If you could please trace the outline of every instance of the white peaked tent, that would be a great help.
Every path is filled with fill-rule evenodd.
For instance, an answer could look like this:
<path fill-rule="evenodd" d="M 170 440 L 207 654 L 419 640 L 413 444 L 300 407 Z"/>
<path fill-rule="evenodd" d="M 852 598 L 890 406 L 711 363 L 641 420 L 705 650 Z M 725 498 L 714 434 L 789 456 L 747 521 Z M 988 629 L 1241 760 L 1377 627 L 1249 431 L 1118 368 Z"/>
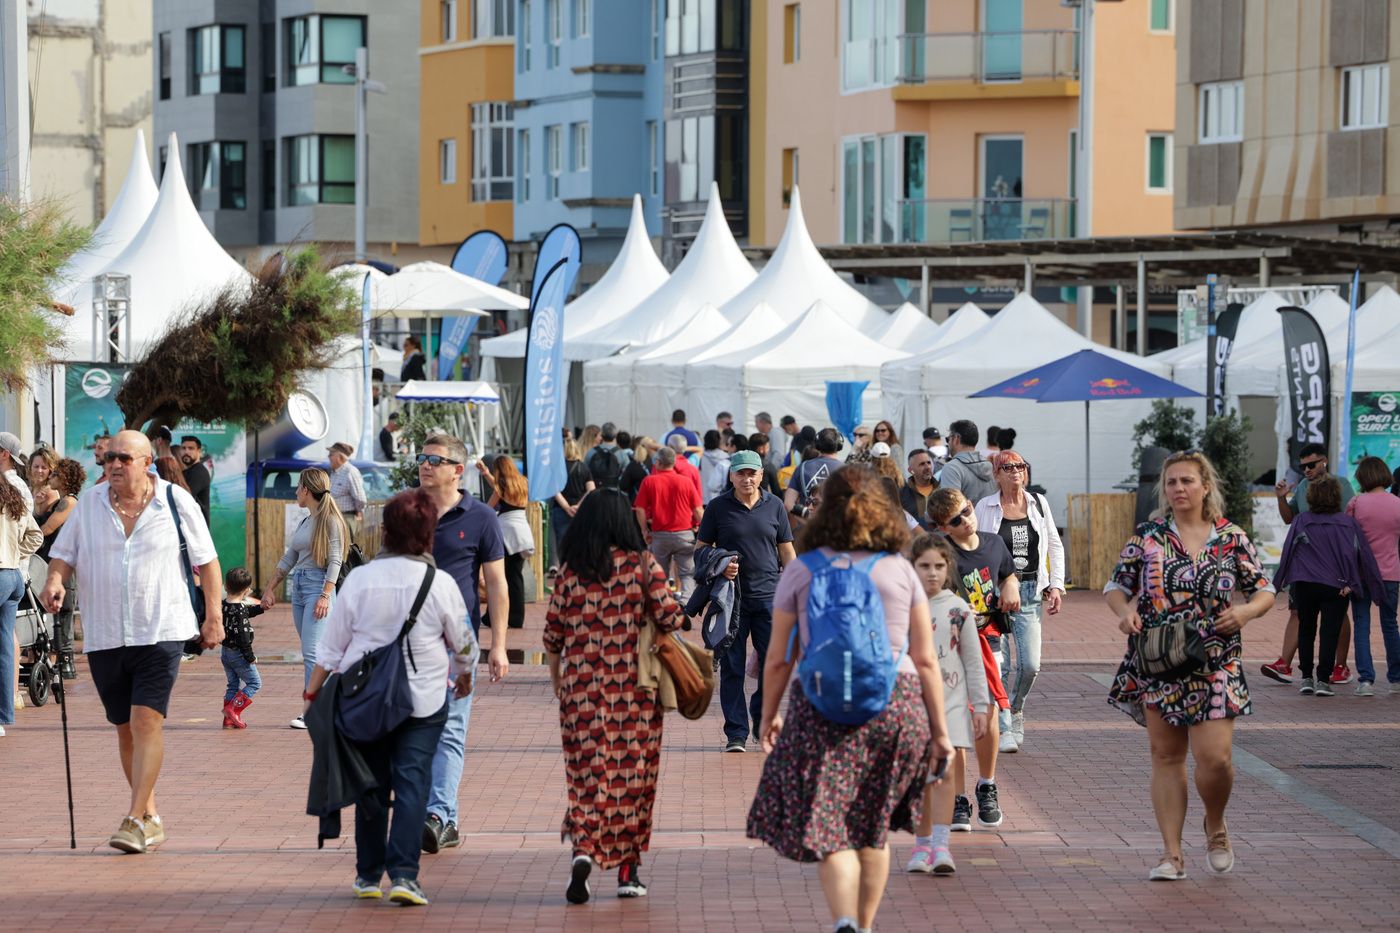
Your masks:
<path fill-rule="evenodd" d="M 121 253 L 145 223 L 157 199 L 158 192 L 148 161 L 144 131 L 138 128 L 127 174 L 112 208 L 95 230 L 87 247 L 71 257 L 58 274 L 57 299 L 69 305 L 90 299 L 93 278 Z M 76 315 L 63 318 L 70 358 L 80 338 L 91 345 L 91 315 L 82 320 Z"/>
<path fill-rule="evenodd" d="M 689 251 L 667 281 L 623 316 L 580 335 L 566 344 L 566 354 L 573 360 L 590 360 L 608 356 L 626 347 L 650 345 L 670 335 L 683 325 L 695 309 L 707 303 L 718 307 L 752 282 L 756 274 L 735 241 L 724 216 L 717 184 L 712 184 L 706 215 Z"/>
<path fill-rule="evenodd" d="M 1400 295 L 1388 286 L 1384 286 L 1358 309 L 1353 382 L 1353 391 L 1400 391 Z M 1332 371 L 1332 393 L 1339 401 L 1345 391 L 1347 325 L 1345 320 L 1331 330 L 1325 330 Z"/>
<path fill-rule="evenodd" d="M 686 368 L 688 364 L 699 363 L 759 345 L 783 329 L 787 323 L 767 303 L 759 303 L 741 320 L 700 346 L 683 349 L 647 360 L 639 360 L 634 364 L 633 373 L 635 408 L 634 433 L 664 432 L 669 425 L 672 410 L 687 407 Z M 698 425 L 712 420 L 718 411 L 687 410 L 692 421 Z"/>
<path fill-rule="evenodd" d="M 1289 303 L 1283 296 L 1273 291 L 1266 291 L 1245 306 L 1238 322 L 1232 354 L 1265 339 L 1271 338 L 1281 341 L 1281 320 L 1276 311 Z M 1182 345 L 1150 355 L 1149 359 L 1174 367 L 1174 380 L 1203 392 L 1207 337 L 1201 337 Z M 1200 371 L 1200 385 L 1181 381 L 1193 366 Z"/>
<path fill-rule="evenodd" d="M 885 327 L 874 336 L 882 345 L 912 353 L 923 352 L 936 338 L 941 327 L 910 302 L 904 302 L 890 317 Z"/>
<path fill-rule="evenodd" d="M 577 359 L 570 351 L 570 343 L 581 335 L 620 318 L 663 284 L 669 276 L 652 247 L 647 233 L 641 199 L 638 194 L 634 198 L 629 228 L 617 257 L 604 275 L 578 298 L 566 305 L 564 312 L 564 355 L 567 360 Z M 522 328 L 509 334 L 481 341 L 480 347 L 483 357 L 524 358 L 529 328 Z"/>
<path fill-rule="evenodd" d="M 596 424 L 609 421 L 626 426 L 637 425 L 637 395 L 634 384 L 634 366 L 639 363 L 689 351 L 701 347 L 729 329 L 729 324 L 711 303 L 699 308 L 669 337 L 644 346 L 633 347 L 617 355 L 589 361 L 583 365 L 583 376 L 586 422 Z"/>
<path fill-rule="evenodd" d="M 858 330 L 821 301 L 816 301 L 803 315 L 763 342 L 685 366 L 688 409 L 697 413 L 695 417 L 708 419 L 720 411 L 731 411 L 738 425 L 748 425 L 752 413 L 762 410 L 794 415 L 800 424 L 830 424 L 826 403 L 826 381 L 869 381 L 863 397 L 863 420 L 868 423 L 883 417 L 879 386 L 881 364 L 906 357 L 908 353 L 890 348 Z"/>
<path fill-rule="evenodd" d="M 974 303 L 966 302 L 961 306 L 940 326 L 935 337 L 913 353 L 926 353 L 957 342 L 969 336 L 988 324 L 991 318 Z"/>
<path fill-rule="evenodd" d="M 232 283 L 249 283 L 252 276 L 221 247 L 208 230 L 192 202 L 182 169 L 177 138 L 170 134 L 166 169 L 157 200 L 143 226 L 117 257 L 96 273 L 116 273 L 130 276 L 131 291 L 128 336 L 132 357 L 140 357 L 179 313 Z M 75 320 L 80 330 L 69 350 L 71 360 L 93 359 L 93 309 L 90 289 L 75 302 Z"/>
<path fill-rule="evenodd" d="M 920 419 L 917 411 L 922 403 L 918 391 L 912 391 L 920 377 L 913 371 L 894 374 L 891 370 L 898 367 L 908 366 L 916 369 L 924 359 L 936 356 L 940 349 L 963 340 L 986 326 L 992 318 L 971 302 L 965 302 L 943 323 L 932 340 L 905 360 L 892 363 L 883 369 L 881 385 L 885 418 L 895 425 L 897 432 L 902 439 L 910 426 L 903 424 L 908 419 L 911 426 Z M 931 425 L 919 425 L 916 429 L 920 434 L 922 429 Z M 903 387 L 907 384 L 911 389 L 906 391 Z M 898 380 L 891 384 L 892 377 Z M 910 409 L 906 420 L 906 409 Z"/>
<path fill-rule="evenodd" d="M 485 283 L 437 262 L 424 261 L 407 265 L 392 275 L 383 276 L 376 280 L 377 303 L 374 309 L 399 314 L 434 312 L 450 312 L 460 315 L 483 314 L 487 311 L 528 308 L 529 299 L 508 290 Z"/>
<path fill-rule="evenodd" d="M 805 224 L 798 189 L 794 185 L 787 226 L 767 265 L 749 285 L 719 308 L 730 322 L 738 322 L 760 302 L 768 304 L 785 322 L 791 322 L 803 314 L 818 300 L 825 302 L 839 316 L 866 335 L 879 334 L 890 316 L 840 277 L 825 261 L 812 241 Z"/>
<path fill-rule="evenodd" d="M 881 371 L 886 414 L 902 438 L 918 438 L 925 427 L 933 426 L 945 431 L 954 419 L 971 419 L 981 430 L 993 424 L 1014 427 L 1018 433 L 1016 447 L 1032 465 L 1034 482 L 1047 488 L 1057 521 L 1066 522 L 1067 494 L 1082 492 L 1086 473 L 1081 404 L 1037 405 L 1017 399 L 969 399 L 970 394 L 1088 347 L 1164 377 L 1169 376 L 1166 365 L 1094 344 L 1058 319 L 1026 293 L 1021 293 L 972 335 L 901 362 L 886 364 Z M 1131 475 L 1132 426 L 1149 412 L 1149 401 L 1114 401 L 1110 417 L 1093 418 L 1091 443 L 1093 458 L 1089 472 L 1092 491 L 1105 492 Z"/>

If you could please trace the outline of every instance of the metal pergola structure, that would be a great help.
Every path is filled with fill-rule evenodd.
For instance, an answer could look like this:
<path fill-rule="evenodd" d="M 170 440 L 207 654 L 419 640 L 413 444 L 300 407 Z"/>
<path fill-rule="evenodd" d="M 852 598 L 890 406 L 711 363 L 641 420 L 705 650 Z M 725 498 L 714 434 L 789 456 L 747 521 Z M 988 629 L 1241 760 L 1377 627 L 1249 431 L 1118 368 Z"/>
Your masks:
<path fill-rule="evenodd" d="M 1121 315 L 1127 290 L 1136 290 L 1137 333 L 1146 333 L 1148 284 L 1191 286 L 1203 283 L 1207 274 L 1262 287 L 1287 284 L 1326 284 L 1346 281 L 1358 267 L 1363 281 L 1396 284 L 1400 268 L 1400 249 L 1352 241 L 1253 232 L 924 244 L 836 245 L 818 247 L 832 268 L 854 274 L 919 280 L 922 310 L 929 314 L 931 286 L 1011 285 L 1031 292 L 1036 285 L 1116 287 Z M 772 248 L 745 248 L 749 258 L 768 258 Z"/>

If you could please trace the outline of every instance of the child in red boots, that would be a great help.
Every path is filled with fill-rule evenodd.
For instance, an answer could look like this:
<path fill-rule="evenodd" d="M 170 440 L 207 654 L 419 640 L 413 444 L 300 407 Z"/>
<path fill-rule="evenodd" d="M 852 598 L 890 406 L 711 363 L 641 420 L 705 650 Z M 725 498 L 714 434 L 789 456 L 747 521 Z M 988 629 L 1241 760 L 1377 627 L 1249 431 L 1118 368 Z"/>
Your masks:
<path fill-rule="evenodd" d="M 264 611 L 260 604 L 248 599 L 253 581 L 248 570 L 239 566 L 228 571 L 225 578 L 225 595 L 222 605 L 222 615 L 225 634 L 220 657 L 228 680 L 223 709 L 223 728 L 247 728 L 242 715 L 262 685 L 253 650 L 254 633 L 251 620 Z"/>

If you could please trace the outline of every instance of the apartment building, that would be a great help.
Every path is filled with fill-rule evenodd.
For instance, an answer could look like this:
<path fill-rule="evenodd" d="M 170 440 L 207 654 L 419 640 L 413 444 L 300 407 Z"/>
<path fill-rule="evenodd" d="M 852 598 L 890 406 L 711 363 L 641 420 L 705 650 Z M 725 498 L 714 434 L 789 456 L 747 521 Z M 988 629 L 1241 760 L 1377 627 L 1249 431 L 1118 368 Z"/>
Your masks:
<path fill-rule="evenodd" d="M 1176 160 L 1185 167 L 1175 202 L 1175 224 L 1182 229 L 1258 229 L 1323 236 L 1356 236 L 1365 242 L 1400 245 L 1400 139 L 1391 108 L 1392 67 L 1400 53 L 1392 27 L 1400 22 L 1400 0 L 1182 0 L 1179 5 L 1181 43 L 1178 53 Z"/>
<path fill-rule="evenodd" d="M 783 228 L 790 189 L 800 181 L 806 219 L 817 242 L 861 244 L 967 242 L 1162 233 L 1172 230 L 1176 5 L 1174 0 L 1096 0 L 1088 46 L 1092 54 L 1091 85 L 1084 86 L 1084 1 L 1042 0 L 753 0 L 751 119 L 749 224 L 752 242 L 775 243 Z M 1088 174 L 1089 213 L 1079 189 Z M 1081 125 L 1091 128 L 1081 147 Z"/>

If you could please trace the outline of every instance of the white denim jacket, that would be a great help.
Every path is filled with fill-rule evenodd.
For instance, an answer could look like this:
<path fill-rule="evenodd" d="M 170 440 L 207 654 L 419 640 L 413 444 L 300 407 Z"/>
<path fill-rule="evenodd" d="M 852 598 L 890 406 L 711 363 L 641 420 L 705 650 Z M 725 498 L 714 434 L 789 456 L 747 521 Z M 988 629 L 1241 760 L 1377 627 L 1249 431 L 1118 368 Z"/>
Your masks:
<path fill-rule="evenodd" d="M 1065 591 L 1065 568 L 1063 544 L 1051 514 L 1048 502 L 1044 496 L 1023 492 L 1027 500 L 1027 515 L 1039 539 L 1040 560 L 1037 569 L 1036 587 L 1039 594 L 1053 588 Z M 997 535 L 1003 516 L 999 492 L 980 499 L 974 507 L 978 531 Z"/>

